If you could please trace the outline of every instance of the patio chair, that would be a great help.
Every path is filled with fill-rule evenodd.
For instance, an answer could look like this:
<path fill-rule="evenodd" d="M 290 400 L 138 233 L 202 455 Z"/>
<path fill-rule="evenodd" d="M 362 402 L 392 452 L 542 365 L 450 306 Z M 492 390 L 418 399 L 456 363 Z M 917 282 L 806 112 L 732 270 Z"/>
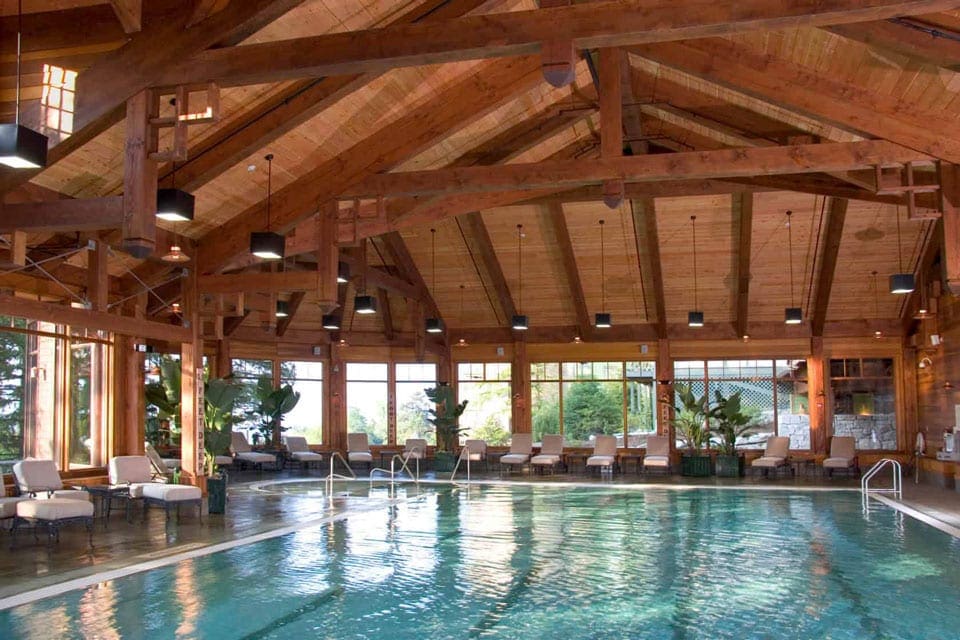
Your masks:
<path fill-rule="evenodd" d="M 522 470 L 523 466 L 528 463 L 532 452 L 532 433 L 518 433 L 512 435 L 510 452 L 500 457 L 500 473 L 503 474 L 504 469 L 511 469 L 518 467 Z"/>
<path fill-rule="evenodd" d="M 262 470 L 262 464 L 272 464 L 276 467 L 277 463 L 277 459 L 275 455 L 253 451 L 248 443 L 244 434 L 237 432 L 232 432 L 230 448 L 233 454 L 235 460 L 239 461 L 244 464 L 248 464 L 252 466 L 257 470 Z"/>
<path fill-rule="evenodd" d="M 150 460 L 155 480 L 160 480 L 172 478 L 174 471 L 180 467 L 181 459 L 162 458 L 153 446 L 147 442 L 144 446 L 144 450 L 146 457 Z"/>
<path fill-rule="evenodd" d="M 487 443 L 481 439 L 467 439 L 464 445 L 465 453 L 461 451 L 461 455 L 471 463 L 483 462 L 485 472 L 488 468 L 487 453 Z"/>
<path fill-rule="evenodd" d="M 284 436 L 284 442 L 290 459 L 301 464 L 301 468 L 309 468 L 310 465 L 315 463 L 318 467 L 323 460 L 322 454 L 311 451 L 305 437 L 299 436 Z"/>
<path fill-rule="evenodd" d="M 563 446 L 563 436 L 556 434 L 542 435 L 542 442 L 539 454 L 531 458 L 530 464 L 535 468 L 542 472 L 549 468 L 552 474 L 562 462 Z"/>
<path fill-rule="evenodd" d="M 851 436 L 833 436 L 831 439 L 830 456 L 822 461 L 822 468 L 827 471 L 828 476 L 831 478 L 835 470 L 842 470 L 848 473 L 859 473 L 855 448 L 855 438 Z"/>
<path fill-rule="evenodd" d="M 643 458 L 643 469 L 644 473 L 652 469 L 660 471 L 665 471 L 668 475 L 671 471 L 669 438 L 666 436 L 648 436 L 646 444 L 646 452 Z"/>
<path fill-rule="evenodd" d="M 108 465 L 109 483 L 115 486 L 126 485 L 128 492 L 128 508 L 130 500 L 140 499 L 144 500 L 144 520 L 146 516 L 147 508 L 152 505 L 164 508 L 168 520 L 170 516 L 170 510 L 175 507 L 178 521 L 181 506 L 197 506 L 198 516 L 202 516 L 202 493 L 199 487 L 155 481 L 152 466 L 147 456 L 134 456 L 118 456 L 111 458 Z M 109 517 L 109 505 L 107 512 Z"/>
<path fill-rule="evenodd" d="M 18 491 L 23 495 L 40 499 L 62 498 L 89 501 L 89 495 L 82 490 L 66 489 L 63 484 L 55 464 L 52 460 L 43 460 L 29 459 L 20 461 L 13 465 L 13 472 Z"/>
<path fill-rule="evenodd" d="M 427 457 L 427 449 L 428 445 L 427 440 L 423 439 L 410 438 L 406 439 L 402 456 L 407 460 L 412 459 L 425 460 Z"/>
<path fill-rule="evenodd" d="M 598 467 L 601 472 L 612 473 L 616 462 L 616 452 L 617 446 L 616 437 L 611 435 L 597 435 L 594 442 L 594 454 L 587 458 L 586 465 L 588 470 L 592 467 Z"/>
<path fill-rule="evenodd" d="M 786 468 L 789 468 L 787 459 L 790 441 L 789 437 L 781 436 L 768 438 L 763 456 L 752 461 L 750 469 L 763 470 L 764 476 L 768 476 L 771 469 L 775 471 Z"/>
<path fill-rule="evenodd" d="M 368 472 L 372 467 L 372 461 L 373 457 L 369 447 L 368 439 L 368 435 L 363 432 L 347 433 L 347 459 L 348 463 L 363 463 L 367 466 Z"/>

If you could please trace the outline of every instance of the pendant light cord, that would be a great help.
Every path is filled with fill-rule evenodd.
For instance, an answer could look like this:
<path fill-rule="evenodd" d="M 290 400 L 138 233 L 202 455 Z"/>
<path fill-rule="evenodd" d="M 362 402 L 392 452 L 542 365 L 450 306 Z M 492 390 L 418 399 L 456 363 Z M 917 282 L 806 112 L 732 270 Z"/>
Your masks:
<path fill-rule="evenodd" d="M 879 319 L 879 291 L 877 277 L 878 273 L 875 269 L 872 273 L 874 293 L 875 309 L 875 316 Z"/>
<path fill-rule="evenodd" d="M 435 227 L 430 229 L 431 235 L 432 263 L 431 262 L 432 280 L 431 286 L 434 291 L 434 296 L 436 292 L 436 279 L 435 262 L 436 258 L 435 247 L 435 237 L 436 231 Z"/>
<path fill-rule="evenodd" d="M 792 211 L 787 209 L 786 214 L 788 233 L 788 256 L 790 280 L 790 293 L 791 307 L 795 307 L 794 286 L 794 269 L 792 257 L 792 228 L 791 219 Z"/>
<path fill-rule="evenodd" d="M 15 124 L 19 126 L 20 102 L 21 68 L 22 48 L 22 0 L 18 0 L 17 46 L 16 63 L 16 77 L 15 100 Z"/>
<path fill-rule="evenodd" d="M 605 312 L 605 262 L 604 239 L 604 219 L 599 219 L 601 242 L 601 312 Z"/>
<path fill-rule="evenodd" d="M 897 205 L 895 209 L 896 211 L 896 225 L 897 231 L 898 253 L 898 269 L 899 273 L 903 273 L 902 249 L 901 234 L 901 229 L 899 211 L 899 205 Z"/>
<path fill-rule="evenodd" d="M 518 300 L 519 304 L 518 311 L 522 316 L 522 310 L 523 306 L 522 301 L 522 228 L 523 224 L 517 224 L 518 236 Z"/>
<path fill-rule="evenodd" d="M 697 282 L 697 263 L 696 240 L 696 229 L 695 225 L 696 215 L 691 215 L 692 229 L 693 253 L 693 265 L 694 287 L 694 300 L 695 298 L 694 306 L 695 310 L 699 309 L 698 301 Z"/>
<path fill-rule="evenodd" d="M 266 231 L 270 232 L 271 205 L 272 187 L 272 166 L 273 154 L 268 154 L 264 157 L 268 164 L 268 193 L 266 209 Z"/>

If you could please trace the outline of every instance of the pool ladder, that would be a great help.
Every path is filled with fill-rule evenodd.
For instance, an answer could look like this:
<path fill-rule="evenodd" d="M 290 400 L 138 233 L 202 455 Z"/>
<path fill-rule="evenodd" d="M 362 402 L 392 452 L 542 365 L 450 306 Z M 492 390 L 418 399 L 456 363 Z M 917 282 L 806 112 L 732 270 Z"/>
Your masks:
<path fill-rule="evenodd" d="M 468 446 L 462 447 L 455 466 L 450 478 L 451 483 L 455 483 L 455 478 L 460 466 L 462 462 L 466 461 L 467 477 L 467 483 L 470 483 L 471 470 L 470 451 Z"/>
<path fill-rule="evenodd" d="M 868 497 L 870 493 L 892 493 L 898 499 L 902 499 L 902 470 L 900 462 L 894 459 L 888 458 L 883 458 L 873 465 L 863 476 L 861 480 L 861 491 L 864 509 L 867 509 L 868 501 Z M 870 488 L 870 481 L 881 471 L 889 466 L 892 471 L 893 484 L 892 488 Z"/>
<path fill-rule="evenodd" d="M 405 471 L 416 484 L 419 484 L 419 477 L 420 473 L 419 464 L 420 456 L 414 457 L 410 454 L 417 453 L 423 455 L 419 448 L 413 448 L 405 457 L 395 453 L 390 460 L 390 467 L 389 471 L 385 469 L 378 467 L 371 469 L 370 474 L 370 480 L 374 481 L 374 473 L 380 472 L 389 477 L 392 482 L 396 477 Z M 415 467 L 416 471 L 414 472 L 409 468 L 408 463 L 412 456 L 415 461 Z M 395 464 L 398 460 L 400 464 L 400 469 L 395 469 Z"/>

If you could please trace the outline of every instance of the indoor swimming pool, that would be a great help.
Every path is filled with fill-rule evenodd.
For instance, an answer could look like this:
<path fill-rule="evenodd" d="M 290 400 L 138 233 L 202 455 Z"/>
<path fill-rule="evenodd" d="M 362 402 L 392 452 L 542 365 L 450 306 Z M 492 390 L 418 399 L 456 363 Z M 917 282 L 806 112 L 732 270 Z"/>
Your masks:
<path fill-rule="evenodd" d="M 960 540 L 877 503 L 865 518 L 857 492 L 535 486 L 399 487 L 394 499 L 339 519 L 282 536 L 114 580 L 0 612 L 0 629 L 4 638 L 431 638 L 677 638 L 921 638 L 955 637 L 960 626 Z M 305 497 L 323 484 L 302 483 Z M 299 490 L 292 483 L 281 488 L 287 493 Z"/>

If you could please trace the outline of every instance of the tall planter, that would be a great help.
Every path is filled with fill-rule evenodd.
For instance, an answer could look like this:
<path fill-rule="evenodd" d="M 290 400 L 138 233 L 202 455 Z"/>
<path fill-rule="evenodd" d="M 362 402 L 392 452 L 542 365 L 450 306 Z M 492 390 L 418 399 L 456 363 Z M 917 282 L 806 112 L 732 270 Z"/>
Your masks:
<path fill-rule="evenodd" d="M 681 458 L 681 475 L 692 477 L 705 477 L 711 475 L 711 459 L 709 455 L 691 454 L 693 455 L 683 455 Z"/>
<path fill-rule="evenodd" d="M 744 457 L 740 455 L 718 455 L 716 458 L 716 467 L 715 472 L 718 477 L 740 477 L 744 475 Z"/>
<path fill-rule="evenodd" d="M 213 514 L 221 514 L 225 513 L 227 489 L 226 491 L 227 480 L 226 476 L 212 476 L 207 478 L 208 502 L 208 513 Z"/>

